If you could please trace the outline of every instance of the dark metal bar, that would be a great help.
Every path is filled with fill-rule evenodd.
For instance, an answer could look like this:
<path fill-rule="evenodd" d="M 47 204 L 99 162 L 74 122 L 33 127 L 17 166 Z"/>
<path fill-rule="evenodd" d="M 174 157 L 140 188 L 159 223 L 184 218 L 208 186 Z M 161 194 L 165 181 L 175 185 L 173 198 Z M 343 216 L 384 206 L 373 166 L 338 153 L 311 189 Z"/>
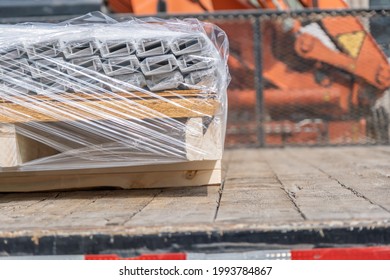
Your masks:
<path fill-rule="evenodd" d="M 261 22 L 260 17 L 255 17 L 253 21 L 254 47 L 255 69 L 254 77 L 256 94 L 256 116 L 257 120 L 258 140 L 260 147 L 266 147 L 265 134 L 264 122 L 265 120 L 265 111 L 263 89 L 263 74 L 262 51 L 262 45 Z"/>
<path fill-rule="evenodd" d="M 263 10 L 259 9 L 255 10 L 245 10 L 223 11 L 207 12 L 199 14 L 170 14 L 160 13 L 152 15 L 138 16 L 139 17 L 151 17 L 151 16 L 163 18 L 196 18 L 201 20 L 206 19 L 229 19 L 242 18 L 246 19 L 254 17 L 263 16 L 281 16 L 294 17 L 314 15 L 327 14 L 334 16 L 340 16 L 351 15 L 356 16 L 366 14 L 368 13 L 373 14 L 386 14 L 390 13 L 390 7 L 379 9 L 320 9 L 316 8 L 286 11 L 280 10 Z M 130 14 L 117 14 L 112 16 L 116 19 L 121 20 L 129 18 Z"/>
<path fill-rule="evenodd" d="M 390 14 L 390 9 L 387 7 L 383 9 L 308 9 L 288 11 L 262 10 L 241 10 L 230 12 L 223 11 L 211 12 L 207 12 L 199 14 L 172 14 L 160 13 L 151 15 L 137 16 L 140 18 L 153 16 L 163 18 L 197 18 L 201 20 L 204 19 L 220 19 L 249 18 L 261 16 L 269 16 L 273 15 L 280 16 L 284 15 L 289 17 L 304 16 L 320 14 L 329 14 L 333 16 L 344 15 L 355 15 L 355 16 L 367 14 Z M 70 15 L 68 16 L 55 16 L 33 17 L 24 17 L 2 18 L 0 19 L 0 23 L 38 22 L 61 22 L 77 16 L 78 15 Z M 134 14 L 107 14 L 111 17 L 120 21 L 128 20 L 134 17 Z"/>
<path fill-rule="evenodd" d="M 64 255 L 114 253 L 119 253 L 125 256 L 137 256 L 141 250 L 148 252 L 157 250 L 172 251 L 212 252 L 232 248 L 247 250 L 261 249 L 262 250 L 279 248 L 280 249 L 310 244 L 315 248 L 348 246 L 352 244 L 361 244 L 365 246 L 369 244 L 388 245 L 390 241 L 390 226 L 361 226 L 357 225 L 350 227 L 345 226 L 328 228 L 322 227 L 317 230 L 301 228 L 293 229 L 273 229 L 265 230 L 247 227 L 240 229 L 229 230 L 193 231 L 163 232 L 159 234 L 143 234 L 137 233 L 133 234 L 113 230 L 110 234 L 95 231 L 90 234 L 81 235 L 76 231 L 69 233 L 48 231 L 45 235 L 39 235 L 35 236 L 26 231 L 18 235 L 8 235 L 4 232 L 0 238 L 0 253 L 5 256 L 38 255 Z"/>

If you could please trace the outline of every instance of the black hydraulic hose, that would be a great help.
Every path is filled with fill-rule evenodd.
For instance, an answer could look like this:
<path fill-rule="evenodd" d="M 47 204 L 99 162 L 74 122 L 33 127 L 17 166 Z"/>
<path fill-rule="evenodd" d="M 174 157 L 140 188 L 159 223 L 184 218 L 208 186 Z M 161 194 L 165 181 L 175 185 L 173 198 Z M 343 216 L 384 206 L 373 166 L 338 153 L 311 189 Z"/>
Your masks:
<path fill-rule="evenodd" d="M 158 0 L 157 7 L 157 12 L 160 13 L 166 13 L 167 11 L 167 4 L 165 0 Z"/>

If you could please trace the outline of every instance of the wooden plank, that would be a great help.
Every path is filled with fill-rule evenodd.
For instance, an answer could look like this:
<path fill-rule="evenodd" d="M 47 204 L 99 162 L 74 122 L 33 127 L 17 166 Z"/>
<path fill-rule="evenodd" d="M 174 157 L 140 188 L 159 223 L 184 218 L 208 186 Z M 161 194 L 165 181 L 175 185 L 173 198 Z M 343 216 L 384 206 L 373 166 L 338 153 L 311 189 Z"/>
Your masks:
<path fill-rule="evenodd" d="M 214 186 L 207 187 L 187 188 L 166 189 L 162 190 L 160 194 L 153 199 L 144 209 L 124 224 L 129 227 L 138 226 L 161 226 L 178 224 L 182 225 L 195 224 L 208 224 L 213 222 L 217 206 L 217 202 L 219 195 L 219 188 Z"/>
<path fill-rule="evenodd" d="M 347 188 L 352 192 L 366 200 L 373 205 L 378 206 L 390 213 L 390 178 L 381 171 L 390 171 L 390 160 L 384 156 L 381 160 L 381 155 L 377 154 L 372 150 L 359 148 L 345 148 L 339 151 L 332 149 L 319 149 L 314 153 L 306 152 L 303 158 L 302 153 L 297 150 L 292 150 L 293 155 L 303 161 L 308 162 Z"/>
<path fill-rule="evenodd" d="M 42 224 L 46 227 L 55 228 L 93 228 L 117 226 L 123 225 L 152 201 L 155 196 L 161 192 L 159 189 L 151 189 L 149 190 L 125 190 L 111 191 L 93 192 L 93 197 L 87 192 L 78 192 L 67 194 L 59 198 L 51 208 L 46 208 L 49 214 L 42 220 Z M 75 200 L 81 202 L 77 205 L 72 204 Z M 60 212 L 61 208 L 65 212 Z"/>
<path fill-rule="evenodd" d="M 0 124 L 0 175 L 3 168 L 17 165 L 21 163 L 21 160 L 19 152 L 16 131 L 14 124 Z"/>
<path fill-rule="evenodd" d="M 222 158 L 223 150 L 223 145 L 222 141 L 223 137 L 221 124 L 218 122 L 221 120 L 212 119 L 211 123 L 205 124 L 202 118 L 192 118 L 187 121 L 186 126 L 185 140 L 184 140 L 186 147 L 186 153 L 187 159 L 193 161 L 198 160 L 217 160 Z M 206 132 L 203 131 L 207 128 Z"/>
<path fill-rule="evenodd" d="M 77 189 L 84 188 L 109 187 L 115 187 L 127 189 L 132 188 L 152 188 L 169 187 L 188 186 L 219 185 L 221 182 L 221 165 L 220 161 L 193 161 L 166 165 L 144 166 L 120 168 L 121 172 L 117 172 L 110 173 L 102 169 L 91 170 L 91 174 L 86 170 L 72 171 L 74 172 L 64 171 L 40 172 L 20 172 L 21 177 L 17 171 L 11 174 L 5 173 L 0 178 L 0 192 L 22 192 Z"/>
<path fill-rule="evenodd" d="M 229 161 L 229 165 L 228 174 L 224 185 L 222 197 L 216 221 L 221 222 L 240 223 L 244 222 L 265 223 L 292 222 L 303 221 L 303 219 L 286 193 L 265 160 L 262 156 L 264 150 L 240 150 L 233 151 Z"/>
<path fill-rule="evenodd" d="M 68 175 L 81 175 L 86 174 L 90 175 L 95 174 L 97 175 L 102 173 L 107 174 L 111 174 L 128 173 L 130 167 L 132 172 L 139 173 L 153 171 L 157 170 L 161 172 L 177 171 L 196 170 L 207 170 L 212 169 L 216 166 L 216 161 L 211 160 L 209 161 L 185 161 L 178 163 L 157 164 L 144 166 L 146 165 L 126 167 L 118 167 L 96 168 L 87 168 L 87 166 L 84 168 L 64 170 L 53 170 L 31 171 L 15 171 L 15 169 L 6 169 L 7 172 L 0 173 L 0 181 L 4 178 L 17 177 L 27 177 L 40 175 L 41 176 Z"/>
<path fill-rule="evenodd" d="M 123 223 L 138 212 L 149 203 L 160 190 L 131 190 L 129 191 L 84 191 L 57 193 L 38 193 L 26 195 L 17 195 L 13 194 L 0 199 L 0 207 L 1 213 L 0 218 L 1 230 L 16 230 L 33 228 L 40 229 L 48 229 L 71 228 L 71 229 L 92 227 L 92 228 L 116 225 Z M 4 202 L 12 198 L 13 201 Z"/>
<path fill-rule="evenodd" d="M 360 172 L 364 170 L 371 171 L 376 174 L 381 176 L 390 177 L 390 163 L 389 159 L 390 155 L 390 146 L 375 146 L 368 149 L 363 147 L 357 147 L 349 151 L 347 155 L 355 156 L 357 158 L 352 159 L 355 165 L 359 166 Z"/>
<path fill-rule="evenodd" d="M 333 220 L 356 219 L 381 219 L 390 217 L 389 213 L 377 205 L 371 203 L 365 199 L 357 195 L 342 185 L 335 179 L 331 178 L 314 166 L 321 163 L 319 161 L 308 163 L 304 159 L 310 156 L 310 153 L 315 153 L 315 149 L 287 149 L 285 150 L 268 150 L 263 152 L 263 157 L 265 157 L 295 204 L 304 217 L 308 220 Z"/>
<path fill-rule="evenodd" d="M 23 195 L 15 194 L 7 194 L 0 197 L 0 230 L 23 229 L 31 228 L 35 228 L 39 227 L 40 223 L 35 223 L 38 217 L 45 217 L 44 213 L 39 210 L 42 206 L 46 204 L 50 199 L 54 199 L 59 194 L 55 192 L 50 193 L 34 193 L 27 196 Z M 38 210 L 32 213 L 28 211 L 31 208 Z"/>
<path fill-rule="evenodd" d="M 0 115 L 0 123 L 48 122 L 69 121 L 102 120 L 119 118 L 120 119 L 128 119 L 135 118 L 140 119 L 163 118 L 180 118 L 203 117 L 210 117 L 214 116 L 220 106 L 219 101 L 215 99 L 179 98 L 172 99 L 144 99 L 132 100 L 128 99 L 98 100 L 66 100 L 63 102 L 52 101 L 38 102 L 29 102 L 21 101 L 17 103 L 1 103 L 0 108 L 4 113 Z"/>
<path fill-rule="evenodd" d="M 26 137 L 18 133 L 18 129 L 15 125 L 11 124 L 0 124 L 0 175 L 2 172 L 2 168 L 6 168 L 11 167 L 18 166 L 26 162 L 36 159 L 53 155 L 60 153 L 52 148 L 44 144 L 34 140 Z"/>
<path fill-rule="evenodd" d="M 280 184 L 275 182 L 259 179 L 253 181 L 250 183 L 240 184 L 236 184 L 228 182 L 225 185 L 217 218 L 217 223 L 223 222 L 236 223 L 256 223 L 260 224 L 298 222 L 304 220 L 294 208 L 294 206 L 284 191 L 280 188 Z"/>
<path fill-rule="evenodd" d="M 24 136 L 20 134 L 16 134 L 16 139 L 17 141 L 20 158 L 20 164 L 23 163 L 31 161 L 37 159 L 51 156 L 59 153 L 58 151 L 40 142 L 34 140 L 30 138 Z M 4 151 L 4 148 L 1 150 Z"/>
<path fill-rule="evenodd" d="M 253 149 L 240 149 L 236 150 L 232 150 L 231 155 L 229 161 L 229 171 L 227 175 L 227 180 L 232 180 L 236 179 L 241 182 L 244 180 L 254 178 L 274 178 L 274 174 L 272 170 L 270 170 L 266 162 L 263 157 L 263 150 Z"/>

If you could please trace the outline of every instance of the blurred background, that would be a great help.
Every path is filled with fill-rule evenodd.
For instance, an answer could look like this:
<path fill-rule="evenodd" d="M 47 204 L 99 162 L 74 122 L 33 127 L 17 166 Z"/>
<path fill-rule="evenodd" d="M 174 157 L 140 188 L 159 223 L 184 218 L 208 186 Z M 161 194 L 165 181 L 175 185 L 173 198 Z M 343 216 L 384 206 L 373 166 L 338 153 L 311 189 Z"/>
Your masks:
<path fill-rule="evenodd" d="M 134 16 L 197 17 L 202 20 L 213 22 L 226 31 L 230 42 L 229 64 L 232 78 L 228 93 L 229 107 L 226 147 L 252 146 L 265 147 L 308 145 L 357 145 L 390 144 L 390 68 L 389 64 L 390 50 L 390 0 L 176 0 L 4 0 L 0 0 L 0 20 L 3 24 L 30 21 L 45 21 L 56 22 L 89 12 L 99 10 L 121 20 Z"/>

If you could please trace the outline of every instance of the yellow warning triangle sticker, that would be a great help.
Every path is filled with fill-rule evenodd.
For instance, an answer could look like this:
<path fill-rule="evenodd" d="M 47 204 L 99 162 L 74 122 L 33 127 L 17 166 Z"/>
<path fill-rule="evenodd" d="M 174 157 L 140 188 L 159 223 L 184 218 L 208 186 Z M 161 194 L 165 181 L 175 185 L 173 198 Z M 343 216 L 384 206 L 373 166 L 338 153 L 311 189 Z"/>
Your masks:
<path fill-rule="evenodd" d="M 356 58 L 359 54 L 364 41 L 365 37 L 366 36 L 364 31 L 356 31 L 358 32 L 346 33 L 338 36 L 337 39 L 342 48 L 350 55 L 354 58 Z"/>

